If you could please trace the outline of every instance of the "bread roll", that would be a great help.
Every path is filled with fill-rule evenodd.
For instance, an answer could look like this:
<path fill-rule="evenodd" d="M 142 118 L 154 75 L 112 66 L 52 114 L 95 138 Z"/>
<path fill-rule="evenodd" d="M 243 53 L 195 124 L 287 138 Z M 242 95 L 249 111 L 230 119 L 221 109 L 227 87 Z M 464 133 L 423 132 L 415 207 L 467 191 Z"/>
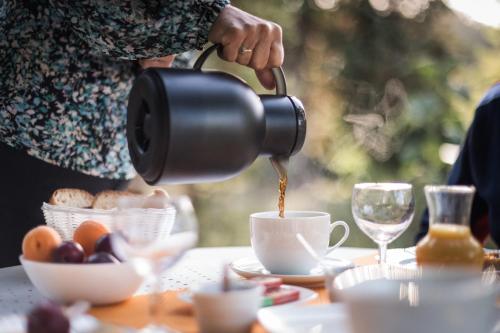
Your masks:
<path fill-rule="evenodd" d="M 126 196 L 134 196 L 138 195 L 131 192 L 123 191 L 104 191 L 97 194 L 96 195 L 94 200 L 92 204 L 92 208 L 97 209 L 112 209 L 117 207 L 119 199 Z"/>
<path fill-rule="evenodd" d="M 90 193 L 84 190 L 79 189 L 67 188 L 55 190 L 49 200 L 49 203 L 53 205 L 73 207 L 80 208 L 86 208 L 91 207 L 94 200 L 94 196 Z"/>

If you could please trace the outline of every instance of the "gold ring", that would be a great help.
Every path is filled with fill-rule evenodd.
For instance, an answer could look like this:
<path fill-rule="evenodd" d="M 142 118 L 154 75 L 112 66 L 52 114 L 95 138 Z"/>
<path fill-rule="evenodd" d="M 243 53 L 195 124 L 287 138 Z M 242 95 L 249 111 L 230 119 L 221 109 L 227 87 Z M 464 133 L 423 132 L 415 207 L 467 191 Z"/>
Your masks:
<path fill-rule="evenodd" d="M 254 51 L 252 49 L 246 48 L 242 46 L 241 48 L 240 46 L 239 53 L 239 54 L 250 53 Z"/>

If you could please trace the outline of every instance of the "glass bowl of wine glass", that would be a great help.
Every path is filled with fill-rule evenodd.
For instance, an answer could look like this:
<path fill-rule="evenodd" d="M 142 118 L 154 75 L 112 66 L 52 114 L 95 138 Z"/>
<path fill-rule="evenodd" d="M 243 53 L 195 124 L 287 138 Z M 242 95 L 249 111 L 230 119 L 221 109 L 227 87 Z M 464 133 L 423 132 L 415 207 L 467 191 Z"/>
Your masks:
<path fill-rule="evenodd" d="M 385 263 L 387 245 L 400 236 L 409 226 L 413 218 L 415 209 L 415 203 L 412 185 L 405 183 L 362 183 L 354 185 L 352 197 L 352 213 L 355 221 L 358 227 L 379 246 L 379 263 Z"/>

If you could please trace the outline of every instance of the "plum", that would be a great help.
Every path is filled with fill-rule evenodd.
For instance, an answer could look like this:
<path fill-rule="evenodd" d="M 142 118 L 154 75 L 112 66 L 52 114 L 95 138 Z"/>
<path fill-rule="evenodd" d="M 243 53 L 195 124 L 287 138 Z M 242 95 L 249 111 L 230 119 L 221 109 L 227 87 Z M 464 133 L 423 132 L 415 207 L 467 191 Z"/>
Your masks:
<path fill-rule="evenodd" d="M 95 248 L 95 252 L 102 252 L 111 254 L 115 258 L 119 260 L 120 262 L 124 261 L 126 257 L 119 247 L 114 245 L 120 242 L 117 239 L 117 235 L 111 233 L 104 235 L 97 240 Z"/>
<path fill-rule="evenodd" d="M 59 263 L 82 263 L 85 257 L 83 247 L 78 243 L 71 241 L 64 241 L 61 245 L 54 250 L 53 255 L 53 261 Z"/>
<path fill-rule="evenodd" d="M 87 258 L 86 262 L 89 263 L 119 263 L 119 260 L 109 253 L 103 252 L 97 252 Z"/>
<path fill-rule="evenodd" d="M 52 302 L 45 302 L 40 304 L 31 310 L 27 317 L 27 332 L 30 333 L 70 333 L 70 322 L 58 305 Z"/>

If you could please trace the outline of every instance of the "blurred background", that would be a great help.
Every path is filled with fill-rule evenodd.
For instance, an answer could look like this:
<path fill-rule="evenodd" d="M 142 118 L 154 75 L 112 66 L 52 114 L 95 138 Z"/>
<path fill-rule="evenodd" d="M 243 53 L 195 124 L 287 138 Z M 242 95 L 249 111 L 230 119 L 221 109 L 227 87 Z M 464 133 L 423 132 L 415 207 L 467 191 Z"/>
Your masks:
<path fill-rule="evenodd" d="M 351 227 L 351 234 L 346 246 L 376 247 L 356 226 L 351 215 L 350 202 L 353 183 L 370 181 L 402 181 L 413 183 L 416 197 L 417 211 L 411 227 L 389 247 L 412 246 L 425 202 L 422 189 L 425 184 L 444 182 L 474 114 L 474 108 L 488 88 L 500 79 L 500 0 L 256 0 L 232 0 L 233 4 L 253 14 L 274 21 L 283 27 L 286 58 L 284 68 L 289 86 L 289 93 L 298 96 L 305 104 L 308 122 L 308 132 L 303 151 L 292 158 L 289 167 L 289 184 L 286 200 L 286 210 L 320 210 L 330 212 L 334 220 L 345 220 Z M 249 245 L 248 215 L 253 212 L 277 209 L 278 179 L 268 160 L 262 158 L 240 176 L 226 182 L 182 187 L 170 186 L 167 191 L 188 193 L 193 200 L 200 222 L 200 246 Z M 230 65 L 214 57 L 208 66 L 236 73 L 262 93 L 253 72 L 240 66 Z"/>

